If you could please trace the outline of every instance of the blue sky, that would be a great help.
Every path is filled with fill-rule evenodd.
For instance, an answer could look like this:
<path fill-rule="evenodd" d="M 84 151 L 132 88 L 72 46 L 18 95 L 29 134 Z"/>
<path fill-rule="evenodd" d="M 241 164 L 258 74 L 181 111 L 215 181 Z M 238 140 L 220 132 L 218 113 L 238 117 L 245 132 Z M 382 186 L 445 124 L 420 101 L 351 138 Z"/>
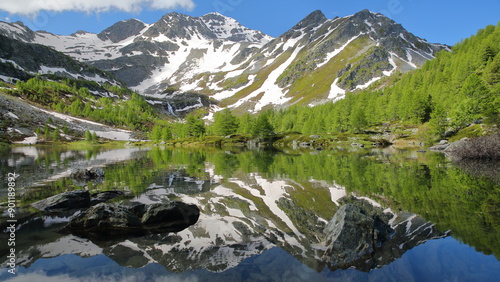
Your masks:
<path fill-rule="evenodd" d="M 45 30 L 53 33 L 67 35 L 79 30 L 84 30 L 97 33 L 118 21 L 135 17 L 147 23 L 153 23 L 166 13 L 174 11 L 194 16 L 198 16 L 215 11 L 234 18 L 247 27 L 259 30 L 275 37 L 285 32 L 312 11 L 319 9 L 329 18 L 340 17 L 352 14 L 364 9 L 382 13 L 401 24 L 409 31 L 432 42 L 452 45 L 476 33 L 478 29 L 490 24 L 496 25 L 500 20 L 500 0 L 477 0 L 473 1 L 445 0 L 359 0 L 352 1 L 342 0 L 309 0 L 305 1 L 281 0 L 116 0 L 0 0 L 0 20 L 12 22 L 20 20 L 33 30 Z M 37 6 L 41 1 L 44 6 Z"/>

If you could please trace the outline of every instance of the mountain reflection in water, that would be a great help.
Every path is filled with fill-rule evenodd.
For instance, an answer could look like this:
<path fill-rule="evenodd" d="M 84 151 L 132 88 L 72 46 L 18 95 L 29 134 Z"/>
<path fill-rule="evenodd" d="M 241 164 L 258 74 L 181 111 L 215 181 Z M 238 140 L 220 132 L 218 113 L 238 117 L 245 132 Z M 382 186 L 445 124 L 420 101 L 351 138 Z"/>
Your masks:
<path fill-rule="evenodd" d="M 21 174 L 18 192 L 18 206 L 25 207 L 34 202 L 68 190 L 82 189 L 81 184 L 70 179 L 67 173 L 76 167 L 101 166 L 105 172 L 104 181 L 95 183 L 90 182 L 84 187 L 90 191 L 121 190 L 132 195 L 113 201 L 150 204 L 177 201 L 196 205 L 200 210 L 200 217 L 194 225 L 175 233 L 156 234 L 108 241 L 97 241 L 59 232 L 75 213 L 41 214 L 22 207 L 18 214 L 19 225 L 16 236 L 18 273 L 17 278 L 80 280 L 118 280 L 170 279 L 207 281 L 216 280 L 238 281 L 367 280 L 431 281 L 448 279 L 488 281 L 500 276 L 499 249 L 498 195 L 499 186 L 485 177 L 474 177 L 455 167 L 438 154 L 421 154 L 413 152 L 364 151 L 356 153 L 327 151 L 297 154 L 266 151 L 222 151 L 214 149 L 183 150 L 133 148 L 114 150 L 95 148 L 91 152 L 56 148 L 26 147 L 2 152 L 2 176 L 13 170 Z M 355 260 L 335 265 L 325 255 L 327 248 L 325 227 L 340 207 L 346 204 L 352 204 L 386 214 L 390 226 L 394 231 L 390 238 Z M 0 253 L 5 259 L 8 249 L 4 243 L 0 248 Z M 3 272 L 0 279 L 5 280 L 14 278 Z"/>

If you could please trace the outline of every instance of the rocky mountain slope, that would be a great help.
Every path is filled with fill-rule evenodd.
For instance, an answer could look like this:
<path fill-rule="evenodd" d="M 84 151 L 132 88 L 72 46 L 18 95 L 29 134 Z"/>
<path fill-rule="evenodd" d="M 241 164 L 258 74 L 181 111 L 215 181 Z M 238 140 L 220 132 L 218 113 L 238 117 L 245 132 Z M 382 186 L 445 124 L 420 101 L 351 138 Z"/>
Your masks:
<path fill-rule="evenodd" d="M 277 105 L 308 104 L 342 98 L 346 91 L 364 88 L 395 71 L 406 71 L 417 68 L 447 46 L 430 43 L 409 33 L 400 25 L 382 15 L 365 10 L 343 18 L 327 19 L 321 11 L 313 12 L 285 33 L 275 39 L 260 32 L 246 28 L 233 19 L 214 12 L 197 18 L 176 13 L 169 13 L 151 25 L 134 19 L 119 22 L 97 34 L 80 31 L 69 36 L 61 36 L 39 31 L 35 33 L 19 23 L 0 23 L 0 33 L 21 41 L 49 46 L 78 60 L 109 72 L 140 93 L 161 101 L 181 93 L 198 93 L 213 98 L 222 107 L 226 106 L 236 109 L 255 112 Z M 211 103 L 197 103 L 207 107 Z"/>

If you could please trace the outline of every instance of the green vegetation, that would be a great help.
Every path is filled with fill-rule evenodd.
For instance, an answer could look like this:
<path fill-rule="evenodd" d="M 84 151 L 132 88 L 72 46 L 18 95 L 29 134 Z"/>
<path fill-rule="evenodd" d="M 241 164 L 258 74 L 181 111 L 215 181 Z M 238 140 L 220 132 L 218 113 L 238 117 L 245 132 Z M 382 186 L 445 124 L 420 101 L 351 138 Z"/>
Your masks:
<path fill-rule="evenodd" d="M 237 118 L 233 115 L 232 114 L 230 110 L 226 108 L 226 109 L 223 110 L 214 114 L 214 120 L 213 129 L 215 133 L 216 134 L 220 136 L 224 136 L 237 133 L 239 122 Z"/>
<path fill-rule="evenodd" d="M 45 79 L 41 77 L 30 78 L 27 82 L 17 81 L 14 89 L 10 90 L 12 94 L 50 108 L 55 111 L 81 117 L 87 118 L 110 125 L 125 127 L 136 130 L 146 130 L 150 125 L 158 116 L 155 112 L 142 97 L 126 88 L 121 87 L 117 85 L 107 85 L 101 86 L 94 82 L 78 80 L 63 79 L 59 81 L 53 81 Z M 98 98 L 92 94 L 90 89 L 97 90 L 101 92 L 106 92 L 115 98 L 104 97 Z"/>
<path fill-rule="evenodd" d="M 261 114 L 268 116 L 270 122 L 276 132 L 296 131 L 305 134 L 316 134 L 350 132 L 359 133 L 371 127 L 378 126 L 384 123 L 389 124 L 400 123 L 407 127 L 419 127 L 419 138 L 423 141 L 432 142 L 442 138 L 447 130 L 458 131 L 467 127 L 470 123 L 482 119 L 487 125 L 499 124 L 500 103 L 500 25 L 488 27 L 479 31 L 477 35 L 465 40 L 453 47 L 452 52 L 443 51 L 438 54 L 436 59 L 429 61 L 420 69 L 404 75 L 398 73 L 389 80 L 394 81 L 393 86 L 380 90 L 348 93 L 345 99 L 336 102 L 312 107 L 295 106 L 282 110 L 268 112 Z M 299 89 L 302 94 L 306 93 Z"/>

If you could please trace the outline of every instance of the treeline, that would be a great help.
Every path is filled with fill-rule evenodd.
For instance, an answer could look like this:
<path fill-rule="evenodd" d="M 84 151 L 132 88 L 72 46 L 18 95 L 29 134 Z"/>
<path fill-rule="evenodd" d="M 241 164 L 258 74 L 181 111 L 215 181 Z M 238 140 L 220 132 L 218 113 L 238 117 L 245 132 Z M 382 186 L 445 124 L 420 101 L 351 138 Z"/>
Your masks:
<path fill-rule="evenodd" d="M 25 81 L 17 81 L 15 87 L 12 91 L 12 94 L 20 96 L 26 99 L 50 108 L 55 111 L 68 114 L 87 118 L 110 125 L 127 127 L 136 130 L 147 130 L 157 117 L 156 113 L 142 97 L 126 88 L 115 85 L 106 84 L 102 87 L 96 83 L 92 82 L 77 80 L 64 79 L 60 81 L 52 81 L 36 77 Z M 98 98 L 88 89 L 101 89 L 101 92 L 107 92 L 109 97 L 102 97 Z"/>
<path fill-rule="evenodd" d="M 214 114 L 213 123 L 206 125 L 203 119 L 204 112 L 194 112 L 188 115 L 185 120 L 174 123 L 164 122 L 158 121 L 149 134 L 149 138 L 155 142 L 194 137 L 198 137 L 202 138 L 208 135 L 225 136 L 235 134 L 250 135 L 256 137 L 267 138 L 271 136 L 275 133 L 275 129 L 271 123 L 272 112 L 267 112 L 258 116 L 254 116 L 247 113 L 240 117 L 236 116 L 227 108 Z"/>

